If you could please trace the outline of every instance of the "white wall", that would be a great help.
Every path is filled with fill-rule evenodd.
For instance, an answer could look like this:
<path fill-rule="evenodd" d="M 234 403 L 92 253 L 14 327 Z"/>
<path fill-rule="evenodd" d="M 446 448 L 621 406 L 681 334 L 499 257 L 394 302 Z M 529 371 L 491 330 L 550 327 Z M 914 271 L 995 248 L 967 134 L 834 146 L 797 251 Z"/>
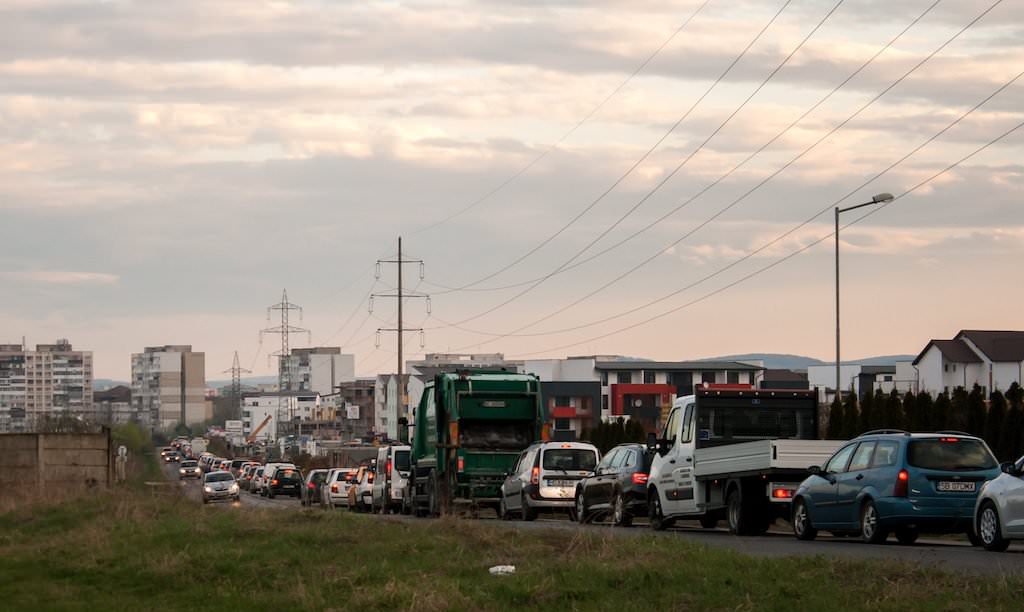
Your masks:
<path fill-rule="evenodd" d="M 1015 363 L 995 363 L 993 366 L 993 382 L 994 388 L 1004 392 L 1015 382 L 1020 382 L 1021 364 Z"/>

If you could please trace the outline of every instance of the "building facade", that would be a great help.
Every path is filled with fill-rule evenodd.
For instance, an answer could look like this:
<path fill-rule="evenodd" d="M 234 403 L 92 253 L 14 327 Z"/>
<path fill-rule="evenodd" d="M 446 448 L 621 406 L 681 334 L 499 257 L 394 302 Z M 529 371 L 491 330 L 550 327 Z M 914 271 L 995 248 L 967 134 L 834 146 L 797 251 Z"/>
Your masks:
<path fill-rule="evenodd" d="M 93 373 L 93 359 L 91 351 L 75 351 L 67 340 L 59 340 L 54 343 L 37 345 L 34 351 L 26 350 L 23 345 L 13 344 L 0 345 L 0 432 L 33 431 L 46 417 L 73 416 L 92 422 L 96 420 L 92 395 Z"/>
<path fill-rule="evenodd" d="M 970 389 L 975 385 L 981 386 L 985 396 L 996 390 L 1005 391 L 1014 383 L 1021 383 L 1024 366 L 1024 331 L 1012 331 L 962 330 L 951 340 L 934 339 L 929 342 L 913 362 L 920 390 L 934 394 L 951 391 L 960 386 Z"/>
<path fill-rule="evenodd" d="M 377 423 L 375 416 L 376 406 L 376 379 L 358 379 L 354 381 L 341 383 L 335 395 L 331 398 L 334 404 L 340 438 L 344 440 L 371 438 L 382 431 L 376 429 Z"/>
<path fill-rule="evenodd" d="M 93 392 L 93 403 L 98 422 L 110 426 L 133 422 L 137 423 L 141 421 L 131 402 L 131 389 L 123 384 L 101 391 Z"/>
<path fill-rule="evenodd" d="M 317 425 L 334 420 L 333 408 L 322 401 L 318 393 L 285 392 L 242 394 L 242 427 L 244 436 L 248 437 L 257 431 L 254 441 L 269 443 L 289 435 L 306 435 L 315 431 Z"/>
<path fill-rule="evenodd" d="M 354 354 L 342 354 L 339 347 L 292 348 L 288 358 L 280 360 L 280 367 L 283 368 L 282 379 L 285 383 L 285 391 L 312 392 L 324 395 L 332 394 L 340 383 L 352 383 L 355 379 L 355 371 Z"/>
<path fill-rule="evenodd" d="M 167 345 L 145 348 L 143 353 L 132 354 L 132 402 L 135 410 L 149 427 L 169 430 L 180 423 L 187 425 L 201 423 L 206 417 L 205 353 L 193 351 L 191 345 Z"/>

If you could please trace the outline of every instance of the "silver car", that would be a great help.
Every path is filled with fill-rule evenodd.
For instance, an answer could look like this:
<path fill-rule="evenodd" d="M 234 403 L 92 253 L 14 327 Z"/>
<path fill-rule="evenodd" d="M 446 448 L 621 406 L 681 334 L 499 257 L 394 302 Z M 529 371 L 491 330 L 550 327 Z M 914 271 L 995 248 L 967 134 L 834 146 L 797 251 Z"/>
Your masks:
<path fill-rule="evenodd" d="M 235 478 L 230 472 L 224 471 L 215 471 L 204 475 L 202 482 L 202 498 L 204 504 L 213 501 L 220 501 L 224 500 L 233 501 L 239 501 L 239 486 Z"/>
<path fill-rule="evenodd" d="M 1008 548 L 1011 540 L 1024 540 L 1024 456 L 1015 463 L 1002 464 L 1003 473 L 994 479 L 984 484 L 978 496 L 975 512 L 975 531 L 984 547 L 991 551 L 1002 552 Z"/>

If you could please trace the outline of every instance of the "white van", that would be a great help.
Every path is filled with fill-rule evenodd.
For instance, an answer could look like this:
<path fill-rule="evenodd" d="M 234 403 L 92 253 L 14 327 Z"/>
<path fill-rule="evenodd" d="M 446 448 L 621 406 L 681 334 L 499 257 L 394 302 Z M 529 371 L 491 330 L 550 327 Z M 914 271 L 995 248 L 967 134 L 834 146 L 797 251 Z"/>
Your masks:
<path fill-rule="evenodd" d="M 371 507 L 373 512 L 387 513 L 401 511 L 403 507 L 403 495 L 411 469 L 410 462 L 411 446 L 394 445 L 379 448 L 376 463 L 377 469 L 371 490 Z"/>
<path fill-rule="evenodd" d="M 574 518 L 576 485 L 583 479 L 593 475 L 600 458 L 600 452 L 594 445 L 582 442 L 545 442 L 534 444 L 521 453 L 514 467 L 502 484 L 499 511 L 499 516 L 504 519 L 510 518 L 512 512 L 517 512 L 524 520 L 533 521 L 539 512 L 564 512 Z"/>
<path fill-rule="evenodd" d="M 263 466 L 263 472 L 258 481 L 254 480 L 255 491 L 262 496 L 267 496 L 267 484 L 278 468 L 290 468 L 294 469 L 297 467 L 292 463 L 278 462 L 276 463 L 268 463 Z"/>

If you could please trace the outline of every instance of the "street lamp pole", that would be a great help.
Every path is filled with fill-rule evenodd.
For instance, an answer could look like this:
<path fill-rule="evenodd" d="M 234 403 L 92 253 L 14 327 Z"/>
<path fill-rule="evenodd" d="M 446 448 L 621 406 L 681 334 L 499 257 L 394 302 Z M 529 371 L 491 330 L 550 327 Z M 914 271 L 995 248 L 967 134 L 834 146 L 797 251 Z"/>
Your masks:
<path fill-rule="evenodd" d="M 835 368 L 836 372 L 835 385 L 835 398 L 838 402 L 841 397 L 840 385 L 841 381 L 841 344 L 840 291 L 840 242 L 839 238 L 840 228 L 839 222 L 841 213 L 852 211 L 857 209 L 882 203 L 887 203 L 895 199 L 890 193 L 881 193 L 873 197 L 871 201 L 858 205 L 845 208 L 835 207 L 835 228 L 834 232 L 835 248 L 835 287 L 836 297 L 835 301 L 836 317 L 836 326 L 835 335 L 836 347 Z"/>

